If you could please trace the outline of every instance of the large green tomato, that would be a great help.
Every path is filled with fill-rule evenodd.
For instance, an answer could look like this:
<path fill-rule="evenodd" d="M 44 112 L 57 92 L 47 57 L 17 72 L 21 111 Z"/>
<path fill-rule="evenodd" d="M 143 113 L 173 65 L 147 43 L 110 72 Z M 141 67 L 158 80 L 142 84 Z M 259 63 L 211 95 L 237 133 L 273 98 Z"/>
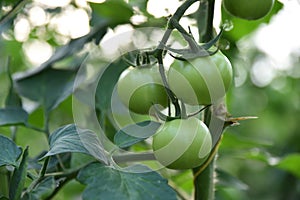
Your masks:
<path fill-rule="evenodd" d="M 272 8 L 274 3 L 274 0 L 223 0 L 223 5 L 226 10 L 231 14 L 235 16 L 243 19 L 252 20 L 256 20 L 261 18 L 267 15 Z"/>
<path fill-rule="evenodd" d="M 195 58 L 195 59 L 185 61 L 175 60 L 170 67 L 168 74 L 168 81 L 171 89 L 177 97 L 185 103 L 192 105 L 207 105 L 212 104 L 218 102 L 221 98 L 225 96 L 226 92 L 230 86 L 232 79 L 232 67 L 230 62 L 225 55 L 223 55 L 220 51 L 215 54 L 211 56 Z"/>
<path fill-rule="evenodd" d="M 165 123 L 158 131 L 153 137 L 153 149 L 155 157 L 162 165 L 168 168 L 173 169 L 190 169 L 199 166 L 204 163 L 207 158 L 208 157 L 212 147 L 212 139 L 209 130 L 205 124 L 200 120 L 194 117 L 186 119 L 176 119 Z"/>
<path fill-rule="evenodd" d="M 141 67 L 137 68 L 130 67 L 122 73 L 118 81 L 117 86 L 117 91 L 121 101 L 126 106 L 132 111 L 136 113 L 143 114 L 148 114 L 150 109 L 154 104 L 158 104 L 164 108 L 168 105 L 168 97 L 162 82 L 158 68 L 159 67 Z"/>

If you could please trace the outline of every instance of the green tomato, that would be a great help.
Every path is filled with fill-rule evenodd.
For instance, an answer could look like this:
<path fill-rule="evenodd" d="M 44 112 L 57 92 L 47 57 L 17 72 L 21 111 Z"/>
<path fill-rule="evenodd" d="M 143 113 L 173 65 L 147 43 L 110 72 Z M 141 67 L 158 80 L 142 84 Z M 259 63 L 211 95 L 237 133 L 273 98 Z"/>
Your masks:
<path fill-rule="evenodd" d="M 272 8 L 274 3 L 274 0 L 223 0 L 223 5 L 226 10 L 231 14 L 234 16 L 244 19 L 249 20 L 256 20 L 261 18 L 267 15 Z"/>
<path fill-rule="evenodd" d="M 168 81 L 171 89 L 177 97 L 185 103 L 192 105 L 207 105 L 215 103 L 219 101 L 223 97 L 224 97 L 231 83 L 233 74 L 231 64 L 227 57 L 219 51 L 215 54 L 211 56 L 195 58 L 195 59 L 185 61 L 175 60 L 170 67 L 168 74 Z"/>
<path fill-rule="evenodd" d="M 205 124 L 200 120 L 194 117 L 186 119 L 176 119 L 165 123 L 157 132 L 153 137 L 153 149 L 155 157 L 162 165 L 168 168 L 173 169 L 190 169 L 199 166 L 204 163 L 207 158 L 208 157 L 212 147 L 212 139 L 209 130 Z"/>
<path fill-rule="evenodd" d="M 148 114 L 151 107 L 155 104 L 159 104 L 161 108 L 167 107 L 168 103 L 168 97 L 162 82 L 159 71 L 158 67 L 143 67 L 137 68 L 130 67 L 122 73 L 118 81 L 117 86 L 117 91 L 121 101 L 127 107 L 132 111 L 136 113 L 143 114 Z"/>

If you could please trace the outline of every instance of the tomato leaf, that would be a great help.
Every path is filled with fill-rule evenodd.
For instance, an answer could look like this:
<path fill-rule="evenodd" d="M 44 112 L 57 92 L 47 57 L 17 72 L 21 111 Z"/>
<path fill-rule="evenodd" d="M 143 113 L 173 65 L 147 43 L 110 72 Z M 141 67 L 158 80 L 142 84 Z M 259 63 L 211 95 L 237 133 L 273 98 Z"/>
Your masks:
<path fill-rule="evenodd" d="M 144 121 L 138 123 L 129 125 L 123 128 L 116 133 L 114 139 L 114 143 L 121 148 L 126 148 L 141 141 L 142 141 L 155 134 L 159 127 L 160 127 L 161 123 L 153 121 Z"/>
<path fill-rule="evenodd" d="M 239 190 L 246 190 L 248 189 L 248 185 L 244 183 L 240 180 L 227 172 L 223 171 L 225 170 L 217 169 L 217 179 L 218 177 L 217 187 L 230 187 L 235 188 Z"/>
<path fill-rule="evenodd" d="M 98 40 L 99 41 L 103 38 L 107 31 L 108 26 L 106 21 L 101 21 L 101 23 L 98 23 L 88 34 L 78 38 L 70 40 L 68 43 L 56 49 L 56 50 L 52 56 L 38 67 L 34 69 L 27 72 L 26 75 L 27 76 L 33 75 L 39 73 L 44 70 L 50 68 L 57 62 L 68 57 L 73 55 L 77 52 L 83 49 L 85 44 L 92 41 L 94 39 Z M 9 43 L 8 48 L 14 47 L 8 52 L 13 52 L 16 48 L 20 49 L 19 43 L 15 43 L 17 44 L 10 44 Z M 21 63 L 21 58 L 19 62 Z M 15 56 L 14 59 L 15 61 Z"/>
<path fill-rule="evenodd" d="M 279 162 L 276 166 L 278 168 L 286 171 L 291 173 L 297 177 L 300 178 L 300 154 L 298 153 L 293 153 L 295 154 L 291 154 L 285 157 L 281 160 Z"/>
<path fill-rule="evenodd" d="M 16 145 L 13 141 L 8 138 L 4 136 L 0 135 L 0 145 L 1 149 L 0 154 L 0 167 L 4 165 L 7 165 L 18 166 L 17 160 L 18 160 L 22 153 L 22 149 Z"/>
<path fill-rule="evenodd" d="M 108 0 L 110 1 L 106 1 L 103 3 L 90 3 L 90 5 L 93 11 L 93 15 L 94 14 L 98 15 L 93 17 L 92 21 L 96 21 L 95 18 L 98 19 L 98 18 L 107 19 L 113 24 L 120 24 L 129 22 L 130 19 L 133 14 L 133 10 L 132 9 L 128 4 L 121 0 Z"/>
<path fill-rule="evenodd" d="M 111 103 L 111 99 L 114 88 L 122 72 L 128 67 L 128 66 L 127 62 L 126 64 L 123 59 L 119 59 L 114 62 L 111 63 L 108 67 L 104 69 L 99 80 L 97 87 L 95 96 L 95 100 L 96 108 L 100 110 L 106 110 L 110 108 Z"/>
<path fill-rule="evenodd" d="M 23 125 L 27 123 L 28 117 L 28 113 L 20 107 L 6 107 L 8 108 L 4 108 L 0 109 L 0 126 L 14 125 L 23 124 Z"/>
<path fill-rule="evenodd" d="M 147 12 L 147 6 L 148 0 L 141 1 L 139 0 L 129 0 L 128 2 L 133 8 L 133 6 L 137 7 L 142 11 L 144 15 L 149 15 Z"/>
<path fill-rule="evenodd" d="M 10 183 L 9 192 L 9 199 L 12 200 L 17 200 L 21 199 L 22 192 L 25 184 L 25 181 L 27 173 L 27 168 L 28 150 L 28 146 L 24 151 L 22 158 L 22 160 L 19 167 L 14 169 L 13 175 Z"/>
<path fill-rule="evenodd" d="M 5 106 L 8 107 L 21 107 L 22 105 L 21 99 L 17 93 L 16 92 L 14 88 L 14 83 L 12 78 L 11 71 L 9 66 L 10 62 L 10 58 L 7 63 L 7 74 L 9 79 L 10 85 L 9 92 L 6 98 L 5 102 Z"/>
<path fill-rule="evenodd" d="M 74 152 L 83 153 L 94 156 L 97 159 L 104 162 L 104 163 L 108 163 L 105 153 L 101 143 L 98 139 L 96 134 L 89 130 L 84 130 L 79 128 L 74 124 L 71 124 L 61 127 L 51 134 L 49 140 L 50 145 L 50 149 L 48 153 L 43 157 L 69 152 Z"/>
<path fill-rule="evenodd" d="M 80 170 L 80 171 L 76 179 L 83 184 L 87 185 L 87 186 L 83 194 L 83 200 L 92 200 L 96 197 L 100 197 L 103 199 L 124 199 L 133 200 L 137 199 L 142 200 L 157 200 L 161 199 L 166 200 L 175 200 L 177 199 L 175 191 L 167 184 L 167 180 L 162 178 L 157 172 L 138 173 L 121 171 L 103 165 L 98 163 L 92 163 Z M 143 171 L 149 171 L 149 168 L 143 166 L 133 166 L 127 171 L 133 170 L 137 167 L 141 170 L 142 169 L 146 169 Z"/>
<path fill-rule="evenodd" d="M 44 70 L 43 70 L 34 74 L 26 75 L 22 76 L 15 79 L 15 85 L 17 90 L 19 94 L 29 99 L 40 103 L 46 110 L 48 112 L 55 108 L 65 99 L 72 93 L 73 89 L 74 81 L 76 76 L 77 70 L 71 69 L 73 70 L 61 70 L 49 68 Z"/>
<path fill-rule="evenodd" d="M 23 196 L 25 197 L 22 197 L 22 200 L 33 200 L 44 199 L 52 193 L 56 187 L 56 183 L 54 179 L 54 177 L 48 177 L 39 182 L 39 184 L 31 191 L 33 192 L 27 193 Z"/>

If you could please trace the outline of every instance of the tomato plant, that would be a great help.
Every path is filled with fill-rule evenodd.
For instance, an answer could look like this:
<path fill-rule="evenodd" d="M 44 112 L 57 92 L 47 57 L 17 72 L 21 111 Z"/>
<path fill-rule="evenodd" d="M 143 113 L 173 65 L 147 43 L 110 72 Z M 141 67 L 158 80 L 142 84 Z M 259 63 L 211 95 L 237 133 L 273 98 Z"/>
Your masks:
<path fill-rule="evenodd" d="M 211 136 L 209 130 L 205 124 L 200 120 L 194 117 L 186 119 L 176 119 L 165 123 L 158 131 L 153 138 L 153 148 L 154 154 L 156 158 L 160 163 L 168 168 L 175 169 L 190 169 L 201 165 L 205 161 L 209 154 L 211 150 L 212 145 L 212 141 Z"/>
<path fill-rule="evenodd" d="M 166 108 L 168 101 L 168 97 L 166 93 L 157 67 L 153 67 L 137 67 L 133 68 L 131 67 L 126 70 L 122 73 L 120 78 L 117 84 L 117 90 L 120 98 L 124 105 L 125 105 L 132 111 L 141 114 L 148 114 L 150 109 L 154 104 L 158 104 L 162 107 Z"/>
<path fill-rule="evenodd" d="M 274 0 L 250 0 L 252 1 L 246 0 L 223 0 L 223 4 L 226 10 L 231 14 L 237 17 L 249 20 L 256 20 L 261 18 L 265 16 L 269 13 L 273 6 L 274 2 Z"/>
<path fill-rule="evenodd" d="M 230 86 L 232 79 L 232 67 L 230 61 L 220 51 L 215 54 L 211 56 L 195 58 L 195 59 L 184 61 L 179 60 L 175 60 L 171 66 L 168 72 L 168 79 L 171 89 L 179 99 L 188 104 L 193 105 L 208 105 L 219 100 L 219 99 L 223 97 Z"/>
<path fill-rule="evenodd" d="M 209 0 L 195 0 L 175 1 L 167 8 L 153 0 L 107 0 L 97 4 L 90 1 L 53 1 L 1 0 L 0 5 L 0 115 L 0 200 L 26 200 L 77 199 L 166 200 L 189 199 L 202 200 L 225 199 L 299 199 L 299 154 L 295 153 L 299 148 L 297 132 L 299 128 L 298 118 L 289 115 L 299 116 L 299 91 L 297 63 L 299 54 L 278 46 L 288 43 L 296 34 L 290 34 L 287 43 L 283 35 L 281 44 L 274 38 L 277 54 L 283 49 L 286 56 L 273 57 L 267 48 L 261 48 L 263 40 L 258 39 L 247 49 L 242 49 L 253 37 L 244 37 L 251 33 L 256 32 L 262 23 L 274 23 L 271 19 L 283 6 L 282 2 L 287 5 L 293 1 L 252 0 L 223 1 L 220 27 L 215 27 L 214 14 L 221 5 L 221 1 Z M 230 90 L 227 103 L 233 114 L 259 113 L 261 120 L 229 130 L 225 128 L 249 118 L 231 116 L 223 99 L 230 86 L 232 71 L 230 62 L 220 51 L 215 54 L 211 51 L 218 48 L 228 55 L 236 67 L 237 88 Z M 186 58 L 186 61 L 175 60 L 169 71 L 165 71 L 170 61 L 166 55 L 174 52 L 178 58 Z M 243 20 L 230 15 L 227 11 L 244 19 L 257 19 L 268 13 L 274 1 L 274 6 L 268 16 L 255 22 Z M 188 45 L 181 49 L 174 49 L 177 42 L 181 43 L 183 38 Z M 265 60 L 272 64 L 267 71 L 262 68 Z M 256 83 L 265 78 L 271 87 Z M 257 41 L 262 41 L 259 50 L 253 48 Z M 153 115 L 151 109 L 154 104 L 160 105 Z M 135 62 L 140 67 L 128 68 L 128 64 Z M 273 63 L 290 66 L 274 67 Z M 161 16 L 152 10 L 165 12 Z M 235 31 L 229 31 L 232 23 Z M 239 161 L 247 158 L 247 164 Z M 269 190 L 272 185 L 278 190 Z M 195 5 L 199 9 L 188 9 Z M 148 63 L 156 63 L 155 67 Z"/>

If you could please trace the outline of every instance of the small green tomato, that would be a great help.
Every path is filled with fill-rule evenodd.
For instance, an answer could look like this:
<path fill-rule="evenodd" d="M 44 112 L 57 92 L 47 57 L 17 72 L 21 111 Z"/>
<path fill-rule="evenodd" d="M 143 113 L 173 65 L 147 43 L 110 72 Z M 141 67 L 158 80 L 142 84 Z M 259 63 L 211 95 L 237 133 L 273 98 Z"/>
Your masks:
<path fill-rule="evenodd" d="M 223 5 L 226 10 L 231 14 L 234 16 L 244 19 L 249 20 L 256 20 L 261 18 L 265 16 L 269 13 L 273 6 L 274 2 L 274 0 L 223 0 Z"/>
<path fill-rule="evenodd" d="M 190 169 L 199 166 L 205 162 L 210 153 L 212 146 L 212 139 L 209 130 L 205 124 L 200 120 L 194 117 L 186 119 L 176 119 L 165 123 L 158 131 L 153 137 L 153 149 L 155 157 L 158 161 L 160 163 L 164 166 L 171 169 Z"/>
<path fill-rule="evenodd" d="M 217 102 L 223 97 L 224 97 L 231 84 L 233 73 L 231 64 L 227 57 L 219 51 L 215 54 L 211 56 L 197 58 L 185 61 L 175 60 L 170 67 L 168 74 L 168 81 L 171 89 L 179 99 L 188 104 L 193 105 L 206 105 L 213 104 Z"/>
<path fill-rule="evenodd" d="M 162 82 L 158 68 L 159 67 L 130 67 L 122 73 L 118 81 L 117 86 L 117 91 L 121 101 L 127 107 L 132 111 L 139 114 L 148 114 L 151 107 L 155 104 L 157 104 L 164 108 L 168 105 L 168 97 Z"/>

